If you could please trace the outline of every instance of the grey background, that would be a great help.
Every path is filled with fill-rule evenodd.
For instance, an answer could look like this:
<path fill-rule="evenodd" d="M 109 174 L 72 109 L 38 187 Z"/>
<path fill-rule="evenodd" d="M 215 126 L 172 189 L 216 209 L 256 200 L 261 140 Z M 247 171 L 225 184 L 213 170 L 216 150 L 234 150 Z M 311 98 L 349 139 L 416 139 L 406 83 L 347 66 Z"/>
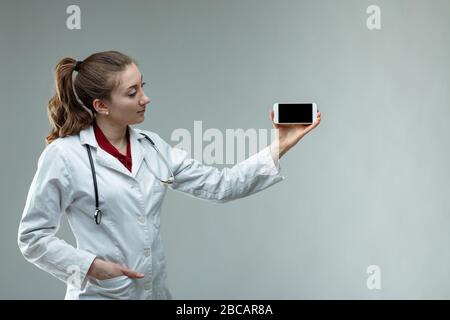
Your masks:
<path fill-rule="evenodd" d="M 46 111 L 47 101 L 53 93 L 53 68 L 64 55 L 82 59 L 96 51 L 119 50 L 137 59 L 147 82 L 146 90 L 151 100 L 145 122 L 137 126 L 157 132 L 170 143 L 170 135 L 175 128 L 193 129 L 193 120 L 203 120 L 203 128 L 272 128 L 267 115 L 273 103 L 279 101 L 316 101 L 323 114 L 322 124 L 280 160 L 286 181 L 253 196 L 223 205 L 209 203 L 169 191 L 163 208 L 162 227 L 168 261 L 170 289 L 176 299 L 351 299 L 385 299 L 450 298 L 449 215 L 449 151 L 450 4 L 449 0 L 343 1 L 234 0 L 144 1 L 4 1 L 0 2 L 1 70 L 0 76 L 2 153 L 1 162 L 1 252 L 0 299 L 63 299 L 65 284 L 25 261 L 16 245 L 16 234 L 26 197 L 49 126 Z M 79 3 L 82 11 L 82 30 L 66 30 L 66 6 Z M 370 32 L 366 27 L 366 9 L 371 3 L 381 6 L 382 30 Z M 367 290 L 366 267 L 373 264 L 381 267 L 382 290 Z M 68 241 L 75 242 L 65 221 L 59 235 Z"/>

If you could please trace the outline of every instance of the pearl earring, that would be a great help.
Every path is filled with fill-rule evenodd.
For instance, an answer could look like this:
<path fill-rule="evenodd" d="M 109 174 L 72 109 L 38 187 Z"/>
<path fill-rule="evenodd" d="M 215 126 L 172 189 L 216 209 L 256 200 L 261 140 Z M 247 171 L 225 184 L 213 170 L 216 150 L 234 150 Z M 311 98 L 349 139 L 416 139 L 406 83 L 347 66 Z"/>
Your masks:
<path fill-rule="evenodd" d="M 104 114 L 109 115 L 109 112 L 108 111 Z"/>

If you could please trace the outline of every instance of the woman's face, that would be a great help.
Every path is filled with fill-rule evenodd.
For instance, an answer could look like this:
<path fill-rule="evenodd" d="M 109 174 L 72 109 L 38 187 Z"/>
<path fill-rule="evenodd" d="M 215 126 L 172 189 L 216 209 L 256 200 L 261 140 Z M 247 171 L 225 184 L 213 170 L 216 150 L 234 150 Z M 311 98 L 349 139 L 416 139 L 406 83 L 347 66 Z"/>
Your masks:
<path fill-rule="evenodd" d="M 143 88 L 144 84 L 142 76 L 137 66 L 133 63 L 118 75 L 119 79 L 119 85 L 111 92 L 111 101 L 104 102 L 104 112 L 101 107 L 100 110 L 97 109 L 100 115 L 104 116 L 109 120 L 120 125 L 128 125 L 140 123 L 144 120 L 145 107 L 151 101 L 145 94 Z M 104 115 L 106 110 L 110 114 Z"/>

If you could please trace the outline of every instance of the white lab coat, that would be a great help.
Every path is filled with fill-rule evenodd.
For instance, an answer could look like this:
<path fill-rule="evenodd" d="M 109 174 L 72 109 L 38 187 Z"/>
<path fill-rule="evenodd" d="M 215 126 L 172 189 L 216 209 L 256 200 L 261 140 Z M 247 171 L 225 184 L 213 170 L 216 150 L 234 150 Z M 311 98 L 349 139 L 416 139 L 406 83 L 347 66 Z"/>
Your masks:
<path fill-rule="evenodd" d="M 57 139 L 45 148 L 39 159 L 37 169 L 29 190 L 18 232 L 18 244 L 24 258 L 67 284 L 66 299 L 172 299 L 168 286 L 166 262 L 160 232 L 160 218 L 161 206 L 167 190 L 154 176 L 151 170 L 164 180 L 171 175 L 160 157 L 140 132 L 145 133 L 153 140 L 175 175 L 175 182 L 170 188 L 207 200 L 223 202 L 243 197 L 262 190 L 284 179 L 278 162 L 274 163 L 268 147 L 231 168 L 222 169 L 206 166 L 188 157 L 185 151 L 170 146 L 155 133 L 130 127 L 130 139 L 132 159 L 132 173 L 121 162 L 98 146 L 92 125 L 76 135 Z M 128 267 L 145 275 L 143 279 L 132 279 L 122 276 L 106 280 L 96 280 L 86 275 L 95 257 Z M 95 167 L 99 197 L 99 206 L 103 213 L 100 225 L 94 223 L 95 199 L 93 180 L 86 144 L 90 146 Z M 76 248 L 55 236 L 60 226 L 60 221 L 63 211 L 67 214 L 69 225 L 76 239 Z"/>

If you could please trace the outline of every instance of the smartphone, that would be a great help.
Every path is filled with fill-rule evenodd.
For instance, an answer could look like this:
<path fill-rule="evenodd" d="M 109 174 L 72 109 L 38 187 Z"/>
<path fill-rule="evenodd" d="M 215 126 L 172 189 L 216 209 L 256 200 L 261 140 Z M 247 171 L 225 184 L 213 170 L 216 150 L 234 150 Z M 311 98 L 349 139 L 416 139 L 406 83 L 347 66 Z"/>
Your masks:
<path fill-rule="evenodd" d="M 274 122 L 277 124 L 312 124 L 316 120 L 317 116 L 317 103 L 275 103 L 273 107 L 274 113 Z"/>

